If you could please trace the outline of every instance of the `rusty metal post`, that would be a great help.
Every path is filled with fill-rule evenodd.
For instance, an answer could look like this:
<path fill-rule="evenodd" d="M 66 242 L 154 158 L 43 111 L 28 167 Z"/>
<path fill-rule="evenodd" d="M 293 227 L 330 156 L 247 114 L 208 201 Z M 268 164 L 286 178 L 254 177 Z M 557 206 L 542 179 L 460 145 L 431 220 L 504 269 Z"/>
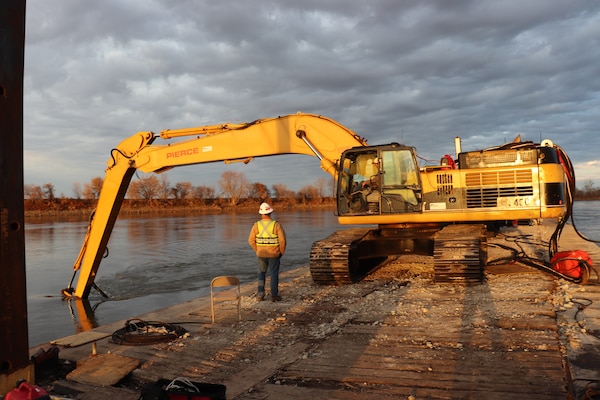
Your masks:
<path fill-rule="evenodd" d="M 23 185 L 23 87 L 26 1 L 22 0 L 1 0 L 0 5 L 0 393 L 5 393 L 14 387 L 17 380 L 22 379 L 33 381 L 33 374 L 29 357 L 25 261 Z"/>

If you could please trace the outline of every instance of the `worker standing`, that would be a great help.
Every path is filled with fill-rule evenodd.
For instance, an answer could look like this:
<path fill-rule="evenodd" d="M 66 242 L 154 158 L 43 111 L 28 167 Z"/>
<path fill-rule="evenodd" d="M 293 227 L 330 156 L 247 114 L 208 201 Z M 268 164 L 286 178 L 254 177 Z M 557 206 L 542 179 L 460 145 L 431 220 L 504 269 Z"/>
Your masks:
<path fill-rule="evenodd" d="M 271 215 L 273 211 L 272 207 L 266 203 L 261 203 L 259 210 L 259 214 L 261 214 L 261 219 L 253 224 L 248 240 L 250 245 L 256 253 L 258 262 L 258 282 L 257 301 L 263 301 L 265 296 L 265 285 L 267 273 L 270 278 L 270 289 L 271 301 L 281 301 L 278 288 L 279 278 L 280 260 L 284 253 L 286 248 L 286 237 L 284 229 L 279 222 L 273 219 Z"/>

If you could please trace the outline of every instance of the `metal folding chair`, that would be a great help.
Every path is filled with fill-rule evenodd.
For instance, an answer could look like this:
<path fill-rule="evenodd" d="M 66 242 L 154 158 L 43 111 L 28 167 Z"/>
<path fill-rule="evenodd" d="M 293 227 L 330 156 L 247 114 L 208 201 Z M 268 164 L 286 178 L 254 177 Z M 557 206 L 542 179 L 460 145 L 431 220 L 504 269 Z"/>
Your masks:
<path fill-rule="evenodd" d="M 241 322 L 242 317 L 241 314 L 241 291 L 239 278 L 232 276 L 218 276 L 213 279 L 210 286 L 211 308 L 212 323 L 215 323 L 215 301 L 237 301 L 238 317 Z M 215 290 L 215 288 L 224 288 L 229 286 L 232 290 Z"/>

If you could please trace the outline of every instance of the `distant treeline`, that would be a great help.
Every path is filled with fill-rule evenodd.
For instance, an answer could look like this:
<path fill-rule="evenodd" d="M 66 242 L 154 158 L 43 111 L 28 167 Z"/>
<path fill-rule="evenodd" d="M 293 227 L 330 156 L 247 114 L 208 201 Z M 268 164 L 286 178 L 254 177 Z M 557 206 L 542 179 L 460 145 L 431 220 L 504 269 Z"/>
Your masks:
<path fill-rule="evenodd" d="M 146 176 L 132 181 L 128 187 L 126 197 L 122 205 L 122 212 L 141 213 L 157 211 L 163 212 L 193 210 L 210 210 L 214 211 L 243 209 L 245 207 L 257 207 L 263 201 L 275 202 L 287 207 L 296 206 L 309 206 L 332 204 L 333 180 L 318 178 L 314 184 L 306 185 L 297 192 L 289 189 L 285 184 L 275 184 L 270 188 L 259 182 L 250 182 L 242 172 L 225 171 L 218 183 L 220 191 L 210 186 L 195 186 L 189 182 L 178 182 L 172 185 L 165 174 Z M 82 185 L 78 183 L 73 184 L 73 198 L 63 195 L 57 196 L 53 184 L 36 185 L 28 184 L 24 186 L 25 208 L 26 214 L 77 213 L 89 213 L 95 208 L 103 188 L 103 178 L 97 177 Z"/>
<path fill-rule="evenodd" d="M 148 200 L 130 199 L 125 199 L 121 207 L 120 213 L 126 215 L 138 214 L 142 215 L 157 213 L 163 214 L 176 213 L 212 213 L 241 211 L 248 212 L 257 212 L 262 199 L 240 199 L 237 205 L 232 205 L 229 199 L 152 199 Z M 96 208 L 97 200 L 59 198 L 51 200 L 35 200 L 25 199 L 24 208 L 26 216 L 69 215 L 90 215 Z M 324 208 L 331 208 L 335 205 L 333 198 L 323 198 L 325 199 L 298 201 L 294 199 L 267 199 L 276 210 Z"/>
<path fill-rule="evenodd" d="M 583 189 L 576 189 L 573 197 L 577 200 L 600 200 L 600 188 L 594 188 L 594 183 L 591 181 L 586 181 L 583 186 Z"/>

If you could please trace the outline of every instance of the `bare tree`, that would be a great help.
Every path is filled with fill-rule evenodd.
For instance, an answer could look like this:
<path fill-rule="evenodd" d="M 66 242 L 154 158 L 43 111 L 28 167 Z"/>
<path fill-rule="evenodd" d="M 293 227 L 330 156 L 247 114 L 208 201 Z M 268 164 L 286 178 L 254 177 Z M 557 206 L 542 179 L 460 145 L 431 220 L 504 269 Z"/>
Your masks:
<path fill-rule="evenodd" d="M 588 180 L 584 182 L 582 189 L 576 188 L 575 193 L 575 197 L 581 199 L 596 199 L 600 198 L 600 189 L 594 188 L 594 181 Z"/>
<path fill-rule="evenodd" d="M 321 177 L 316 180 L 315 185 L 318 191 L 319 196 L 322 200 L 330 196 L 333 197 L 334 194 L 335 180 L 331 179 L 328 179 L 324 177 Z"/>
<path fill-rule="evenodd" d="M 143 199 L 147 200 L 154 199 L 158 198 L 161 194 L 161 184 L 156 176 L 152 174 L 152 176 L 141 178 L 139 180 L 131 182 L 128 192 L 128 194 L 131 198 L 138 199 Z"/>
<path fill-rule="evenodd" d="M 160 174 L 160 196 L 162 199 L 166 199 L 170 196 L 169 195 L 173 193 L 173 188 L 170 187 L 170 183 L 166 174 L 167 173 L 162 173 L 164 174 Z"/>
<path fill-rule="evenodd" d="M 184 199 L 190 197 L 191 194 L 193 189 L 193 186 L 191 182 L 178 182 L 172 190 L 172 192 L 174 195 L 176 199 Z"/>
<path fill-rule="evenodd" d="M 43 193 L 42 189 L 39 185 L 27 184 L 25 185 L 24 186 L 24 197 L 32 200 L 41 200 L 43 197 Z"/>
<path fill-rule="evenodd" d="M 249 198 L 264 200 L 268 199 L 270 196 L 270 192 L 266 185 L 257 182 L 251 184 L 250 187 L 248 195 Z"/>
<path fill-rule="evenodd" d="M 84 185 L 83 194 L 84 199 L 98 199 L 102 188 L 103 180 L 101 177 L 96 177 L 91 180 L 91 182 Z"/>
<path fill-rule="evenodd" d="M 212 187 L 204 186 L 200 185 L 202 186 L 198 186 L 193 189 L 193 197 L 196 199 L 211 199 L 215 197 L 215 189 Z"/>
<path fill-rule="evenodd" d="M 55 189 L 53 184 L 49 183 L 45 183 L 42 188 L 43 193 L 42 194 L 44 199 L 52 201 L 55 199 Z"/>
<path fill-rule="evenodd" d="M 230 205 L 236 205 L 239 203 L 239 199 L 244 195 L 248 193 L 249 183 L 244 173 L 240 172 L 230 171 L 223 172 L 219 181 L 219 185 L 225 197 L 230 198 Z"/>
<path fill-rule="evenodd" d="M 272 186 L 273 192 L 273 196 L 279 199 L 290 199 L 294 198 L 294 193 L 292 190 L 288 189 L 286 185 L 282 184 L 275 184 Z"/>
<path fill-rule="evenodd" d="M 321 197 L 320 197 L 318 188 L 312 185 L 308 185 L 301 188 L 297 194 L 297 198 L 301 203 L 306 204 L 312 201 L 320 201 Z"/>
<path fill-rule="evenodd" d="M 127 192 L 127 197 L 131 199 L 141 199 L 140 194 L 140 188 L 141 184 L 139 180 L 134 180 L 136 181 L 131 181 L 128 187 Z"/>
<path fill-rule="evenodd" d="M 79 182 L 75 182 L 72 186 L 72 191 L 74 195 L 75 199 L 81 199 L 82 197 L 82 190 L 83 190 L 81 185 Z"/>
<path fill-rule="evenodd" d="M 30 194 L 34 185 L 30 184 L 24 184 L 23 188 L 24 198 L 26 199 L 30 198 Z"/>

